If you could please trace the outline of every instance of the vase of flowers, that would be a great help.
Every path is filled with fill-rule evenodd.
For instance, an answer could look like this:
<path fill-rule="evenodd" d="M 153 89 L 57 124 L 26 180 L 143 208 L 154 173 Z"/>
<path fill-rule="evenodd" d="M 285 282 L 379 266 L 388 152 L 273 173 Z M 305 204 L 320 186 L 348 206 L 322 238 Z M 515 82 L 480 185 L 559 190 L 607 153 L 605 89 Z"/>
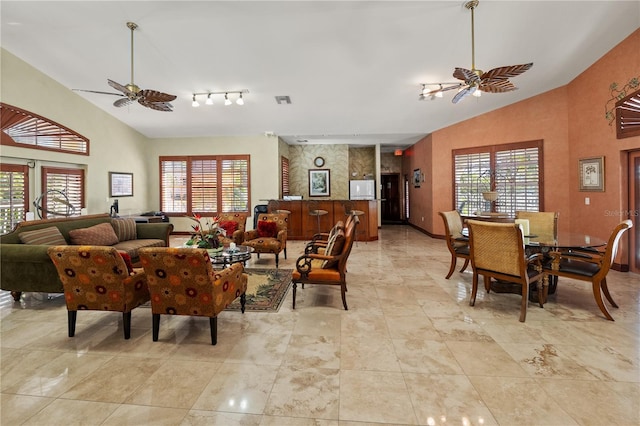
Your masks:
<path fill-rule="evenodd" d="M 208 218 L 203 219 L 200 214 L 195 214 L 192 216 L 187 216 L 196 223 L 191 226 L 194 232 L 186 243 L 186 246 L 190 247 L 207 249 L 210 254 L 221 252 L 223 250 L 223 246 L 219 239 L 219 235 L 225 235 L 225 230 L 220 227 L 218 217 Z"/>

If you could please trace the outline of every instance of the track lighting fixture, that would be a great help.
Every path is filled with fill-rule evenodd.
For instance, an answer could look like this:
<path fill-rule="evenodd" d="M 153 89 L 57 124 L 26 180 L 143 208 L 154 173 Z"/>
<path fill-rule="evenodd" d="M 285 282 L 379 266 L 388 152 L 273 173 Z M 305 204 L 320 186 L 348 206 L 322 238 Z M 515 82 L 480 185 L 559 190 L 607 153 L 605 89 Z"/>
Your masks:
<path fill-rule="evenodd" d="M 197 96 L 206 96 L 205 105 L 214 105 L 214 97 L 218 95 L 224 96 L 224 105 L 230 105 L 234 102 L 228 96 L 237 94 L 236 105 L 244 105 L 244 99 L 243 95 L 249 93 L 249 90 L 245 89 L 240 90 L 214 92 L 210 92 L 192 93 L 192 106 L 195 107 L 199 106 L 199 102 L 197 100 Z"/>

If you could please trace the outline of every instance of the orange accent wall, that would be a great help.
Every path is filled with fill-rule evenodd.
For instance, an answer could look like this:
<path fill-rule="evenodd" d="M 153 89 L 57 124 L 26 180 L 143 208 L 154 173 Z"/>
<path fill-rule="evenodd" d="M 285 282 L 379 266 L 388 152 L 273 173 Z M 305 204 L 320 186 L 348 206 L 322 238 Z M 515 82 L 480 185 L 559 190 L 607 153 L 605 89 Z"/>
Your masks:
<path fill-rule="evenodd" d="M 621 86 L 640 73 L 640 28 L 632 34 L 567 85 L 519 102 L 436 131 L 408 149 L 403 165 L 406 174 L 411 176 L 413 169 L 421 168 L 427 176 L 420 189 L 410 188 L 410 223 L 434 235 L 444 235 L 444 227 L 438 211 L 453 210 L 452 165 L 452 149 L 535 140 L 544 140 L 544 210 L 559 212 L 559 230 L 586 232 L 607 239 L 611 231 L 624 217 L 614 214 L 628 211 L 626 158 L 628 151 L 640 149 L 640 137 L 617 140 L 615 126 L 609 126 L 605 116 L 605 104 L 611 96 L 609 86 L 615 81 Z M 605 156 L 605 192 L 579 192 L 578 187 L 578 158 Z M 584 197 L 590 197 L 590 206 L 585 206 Z"/>

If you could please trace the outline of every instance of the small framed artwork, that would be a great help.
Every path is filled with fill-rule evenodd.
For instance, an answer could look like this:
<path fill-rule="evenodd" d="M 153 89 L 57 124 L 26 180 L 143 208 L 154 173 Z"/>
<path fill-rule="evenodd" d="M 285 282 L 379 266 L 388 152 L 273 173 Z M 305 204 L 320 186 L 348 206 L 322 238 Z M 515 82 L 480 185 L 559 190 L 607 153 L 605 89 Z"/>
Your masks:
<path fill-rule="evenodd" d="M 309 197 L 326 197 L 330 196 L 330 169 L 309 169 Z"/>
<path fill-rule="evenodd" d="M 122 197 L 133 196 L 133 173 L 109 172 L 109 197 Z"/>
<path fill-rule="evenodd" d="M 415 188 L 419 188 L 420 187 L 420 183 L 423 181 L 422 176 L 421 169 L 414 169 L 413 174 L 413 184 Z"/>
<path fill-rule="evenodd" d="M 605 184 L 604 180 L 605 178 L 604 157 L 595 157 L 593 158 L 579 159 L 579 191 L 587 191 L 604 192 L 605 188 Z"/>

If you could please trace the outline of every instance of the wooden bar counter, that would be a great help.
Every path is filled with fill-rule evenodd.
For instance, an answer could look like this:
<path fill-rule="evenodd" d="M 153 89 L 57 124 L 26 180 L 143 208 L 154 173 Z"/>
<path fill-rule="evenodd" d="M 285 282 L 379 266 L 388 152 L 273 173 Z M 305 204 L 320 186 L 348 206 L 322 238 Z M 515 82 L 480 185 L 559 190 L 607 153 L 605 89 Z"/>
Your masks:
<path fill-rule="evenodd" d="M 364 212 L 359 218 L 360 222 L 356 228 L 357 232 L 356 237 L 358 241 L 371 241 L 378 240 L 378 221 L 377 200 L 302 200 L 290 201 L 278 200 L 278 209 L 290 211 L 287 238 L 293 240 L 308 240 L 318 232 L 318 218 L 310 214 L 310 210 L 322 209 L 329 213 L 320 216 L 320 232 L 328 232 L 338 220 L 345 221 L 347 208 Z"/>

